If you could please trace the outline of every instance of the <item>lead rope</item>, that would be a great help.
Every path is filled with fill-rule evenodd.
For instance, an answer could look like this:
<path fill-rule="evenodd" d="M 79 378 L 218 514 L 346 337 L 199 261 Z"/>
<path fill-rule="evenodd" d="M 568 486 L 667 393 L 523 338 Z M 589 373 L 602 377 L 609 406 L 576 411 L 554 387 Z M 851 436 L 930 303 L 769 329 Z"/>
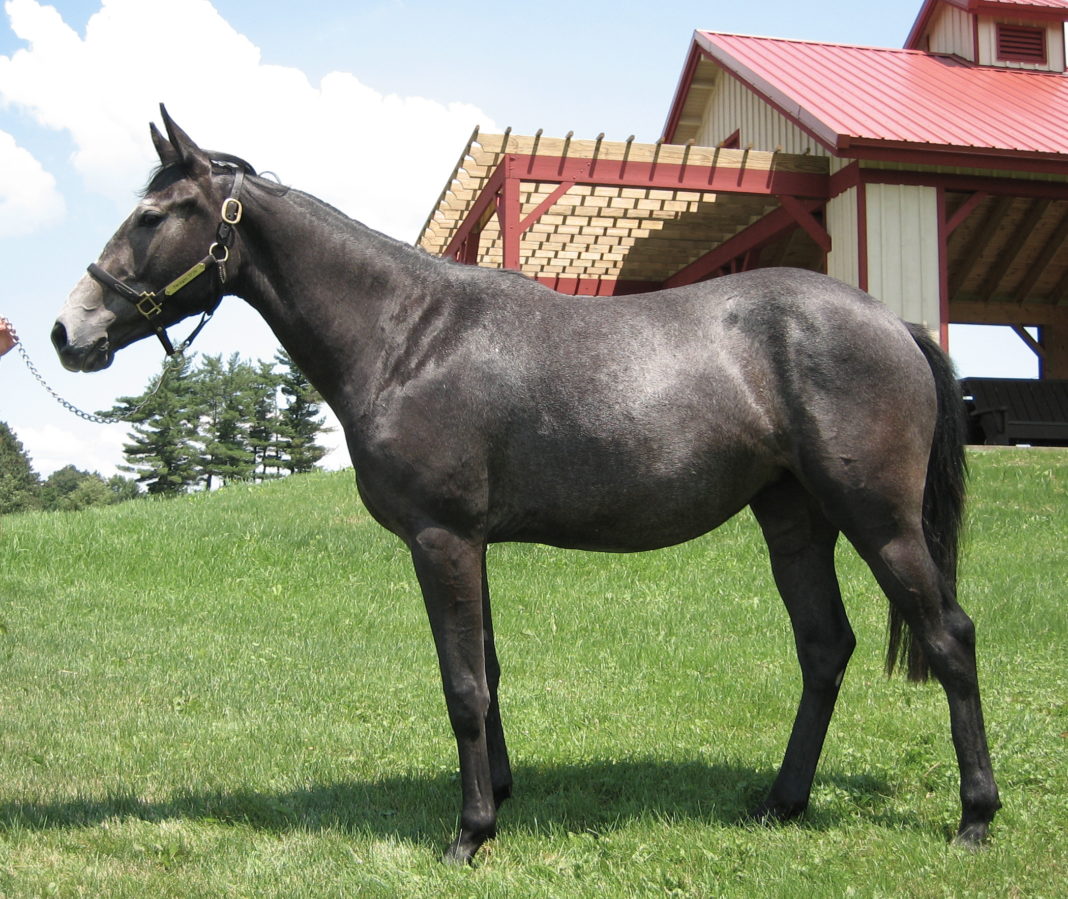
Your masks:
<path fill-rule="evenodd" d="M 183 353 L 189 342 L 185 342 L 170 356 L 164 361 L 164 369 L 151 390 L 137 406 L 133 407 L 125 417 L 102 416 L 84 411 L 64 398 L 46 381 L 32 361 L 23 344 L 19 339 L 13 325 L 8 320 L 8 329 L 27 368 L 40 385 L 63 407 L 80 418 L 95 424 L 109 424 L 128 423 L 135 414 L 145 407 L 160 388 L 171 371 L 179 367 L 184 357 Z"/>

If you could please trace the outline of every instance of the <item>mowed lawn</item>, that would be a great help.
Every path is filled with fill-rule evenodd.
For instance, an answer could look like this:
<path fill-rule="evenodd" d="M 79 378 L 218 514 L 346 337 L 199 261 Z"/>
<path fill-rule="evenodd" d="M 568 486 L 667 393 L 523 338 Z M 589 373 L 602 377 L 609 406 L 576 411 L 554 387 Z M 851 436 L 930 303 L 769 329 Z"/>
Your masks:
<path fill-rule="evenodd" d="M 883 676 L 886 602 L 849 546 L 839 547 L 841 579 L 859 645 L 845 682 L 807 815 L 799 823 L 767 830 L 743 822 L 744 813 L 770 784 L 787 739 L 800 686 L 789 626 L 770 579 L 763 544 L 748 512 L 700 541 L 655 553 L 616 557 L 509 544 L 490 550 L 490 576 L 504 677 L 501 702 L 516 776 L 515 798 L 502 808 L 499 834 L 466 870 L 437 861 L 455 826 L 460 801 L 456 762 L 428 628 L 405 548 L 371 521 L 356 497 L 351 472 L 317 474 L 168 501 L 145 501 L 78 513 L 35 514 L 0 518 L 0 896 L 125 896 L 1066 896 L 1068 885 L 1068 449 L 971 452 L 972 494 L 961 583 L 963 603 L 976 622 L 989 737 L 1003 801 L 987 850 L 973 854 L 947 845 L 959 817 L 958 782 L 942 689 Z"/>

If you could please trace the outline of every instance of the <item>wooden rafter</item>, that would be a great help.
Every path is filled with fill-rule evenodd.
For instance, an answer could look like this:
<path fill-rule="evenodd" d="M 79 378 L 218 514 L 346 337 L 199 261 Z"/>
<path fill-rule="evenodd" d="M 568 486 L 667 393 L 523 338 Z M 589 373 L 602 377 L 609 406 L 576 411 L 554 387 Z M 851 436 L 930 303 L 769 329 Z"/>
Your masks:
<path fill-rule="evenodd" d="M 1030 239 L 1030 234 L 1036 222 L 1040 221 L 1052 202 L 1048 199 L 1034 199 L 1028 202 L 1022 225 L 1015 228 L 1010 238 L 1001 249 L 994 264 L 990 268 L 984 277 L 984 289 L 978 298 L 982 301 L 987 302 L 994 298 L 1005 276 L 1015 264 L 1018 258 Z"/>
<path fill-rule="evenodd" d="M 956 296 L 969 275 L 973 266 L 977 265 L 984 252 L 994 239 L 1001 224 L 1014 201 L 1012 197 L 1000 196 L 993 201 L 989 212 L 974 233 L 960 257 L 960 262 L 951 270 L 949 287 L 951 300 Z"/>
<path fill-rule="evenodd" d="M 532 138 L 515 135 L 476 135 L 423 230 L 418 244 L 429 252 L 492 267 L 512 267 L 552 285 L 576 285 L 584 292 L 603 292 L 596 281 L 618 281 L 608 292 L 655 287 L 714 247 L 744 231 L 779 205 L 778 195 L 801 198 L 792 206 L 797 220 L 810 229 L 821 228 L 805 204 L 822 203 L 828 189 L 827 160 L 786 154 L 633 142 L 547 138 L 539 133 Z"/>
<path fill-rule="evenodd" d="M 1034 262 L 1030 267 L 1025 278 L 1017 288 L 1016 295 L 1018 302 L 1023 303 L 1028 301 L 1036 287 L 1039 280 L 1045 273 L 1068 239 L 1068 204 L 1061 203 L 1061 218 L 1040 250 Z"/>

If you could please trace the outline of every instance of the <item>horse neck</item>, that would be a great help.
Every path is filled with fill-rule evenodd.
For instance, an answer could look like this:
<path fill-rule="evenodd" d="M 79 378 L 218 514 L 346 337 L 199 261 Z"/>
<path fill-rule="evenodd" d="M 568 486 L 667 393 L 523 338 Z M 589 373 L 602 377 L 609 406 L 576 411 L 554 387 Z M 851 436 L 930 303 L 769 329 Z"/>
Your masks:
<path fill-rule="evenodd" d="M 350 219 L 328 205 L 296 190 L 278 194 L 261 185 L 250 191 L 240 229 L 242 237 L 242 270 L 235 292 L 260 312 L 289 354 L 340 416 L 342 408 L 358 408 L 377 380 L 385 349 L 382 335 L 395 331 L 402 299 L 406 307 L 419 302 L 418 271 L 431 260 L 409 247 Z"/>

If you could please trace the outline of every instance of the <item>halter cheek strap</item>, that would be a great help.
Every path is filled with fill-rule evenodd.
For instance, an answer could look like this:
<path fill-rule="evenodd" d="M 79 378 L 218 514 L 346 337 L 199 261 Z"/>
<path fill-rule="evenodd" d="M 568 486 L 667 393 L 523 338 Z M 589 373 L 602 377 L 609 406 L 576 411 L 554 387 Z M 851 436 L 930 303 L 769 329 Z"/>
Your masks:
<path fill-rule="evenodd" d="M 240 223 L 244 209 L 239 198 L 245 175 L 244 169 L 238 165 L 231 192 L 222 205 L 214 243 L 210 246 L 206 256 L 159 291 L 139 291 L 107 272 L 94 262 L 86 268 L 91 277 L 135 306 L 138 312 L 151 323 L 163 310 L 163 303 L 210 269 L 218 269 L 220 284 L 225 284 L 227 279 L 226 266 L 236 231 L 236 225 Z M 168 356 L 187 348 L 208 322 L 222 299 L 221 294 L 203 314 L 201 320 L 191 334 L 176 351 L 163 325 L 155 325 L 154 330 Z"/>

